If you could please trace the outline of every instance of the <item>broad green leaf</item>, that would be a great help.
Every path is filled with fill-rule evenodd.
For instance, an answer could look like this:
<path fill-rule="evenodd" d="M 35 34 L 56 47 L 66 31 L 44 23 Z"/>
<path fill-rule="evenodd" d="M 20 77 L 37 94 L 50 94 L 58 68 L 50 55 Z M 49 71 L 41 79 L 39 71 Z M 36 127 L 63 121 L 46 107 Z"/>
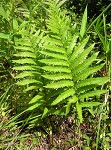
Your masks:
<path fill-rule="evenodd" d="M 87 6 L 86 6 L 82 19 L 81 27 L 80 32 L 81 37 L 83 37 L 86 31 L 87 19 Z"/>
<path fill-rule="evenodd" d="M 54 59 L 44 59 L 38 60 L 41 62 L 46 64 L 47 65 L 55 65 L 58 66 L 56 65 L 61 66 L 68 66 L 69 68 L 69 63 L 68 65 L 67 61 L 59 59 L 52 58 Z"/>
<path fill-rule="evenodd" d="M 77 101 L 76 106 L 77 112 L 80 123 L 84 122 L 83 121 L 82 113 L 82 109 L 81 104 L 80 105 Z"/>
<path fill-rule="evenodd" d="M 53 101 L 51 105 L 56 105 L 65 99 L 69 97 L 74 95 L 75 93 L 74 89 L 72 88 L 70 89 L 69 89 L 63 92 Z"/>
<path fill-rule="evenodd" d="M 43 70 L 51 72 L 63 72 L 70 73 L 72 72 L 68 69 L 70 68 L 64 67 L 56 66 L 58 67 L 54 66 L 45 66 L 40 68 L 44 69 Z"/>
<path fill-rule="evenodd" d="M 45 86 L 43 87 L 48 88 L 52 88 L 56 89 L 66 87 L 72 87 L 74 85 L 72 81 L 68 80 L 60 80 L 62 81 L 55 82 L 48 84 Z"/>

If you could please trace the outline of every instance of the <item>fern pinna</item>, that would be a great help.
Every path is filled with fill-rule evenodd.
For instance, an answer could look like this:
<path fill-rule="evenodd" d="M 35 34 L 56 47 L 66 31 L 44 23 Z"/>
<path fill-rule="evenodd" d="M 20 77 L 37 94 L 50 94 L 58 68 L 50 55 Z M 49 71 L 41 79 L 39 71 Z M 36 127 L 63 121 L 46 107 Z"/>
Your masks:
<path fill-rule="evenodd" d="M 17 48 L 24 52 L 19 52 L 15 55 L 18 60 L 13 60 L 17 64 L 23 64 L 23 66 L 20 65 L 13 68 L 16 70 L 22 70 L 22 73 L 16 76 L 16 78 L 23 78 L 22 81 L 18 81 L 18 85 L 28 85 L 26 91 L 31 90 L 38 88 L 40 92 L 29 102 L 30 104 L 35 103 L 27 110 L 32 110 L 38 107 L 42 110 L 40 112 L 43 117 L 49 114 L 61 114 L 68 115 L 71 106 L 75 106 L 81 123 L 83 119 L 82 116 L 82 107 L 89 107 L 96 106 L 100 104 L 99 102 L 93 102 L 87 98 L 97 96 L 98 96 L 106 92 L 104 89 L 100 90 L 99 86 L 104 85 L 110 79 L 107 77 L 94 77 L 93 74 L 102 68 L 105 64 L 96 65 L 98 53 L 93 51 L 92 54 L 91 51 L 93 50 L 94 44 L 89 44 L 89 37 L 84 35 L 85 32 L 81 25 L 81 30 L 79 33 L 74 24 L 74 28 L 71 24 L 70 17 L 66 16 L 64 12 L 59 9 L 64 2 L 64 1 L 55 0 L 51 1 L 52 0 L 48 0 L 45 3 L 49 6 L 47 7 L 48 15 L 48 20 L 46 20 L 47 28 L 46 34 L 42 38 L 40 43 L 37 43 L 38 48 L 39 49 L 35 48 L 36 54 L 33 49 L 27 48 L 24 43 L 22 47 Z M 84 24 L 84 20 L 87 17 L 83 17 L 82 24 Z M 37 33 L 37 39 L 40 39 L 40 35 Z M 86 15 L 87 11 L 83 14 Z M 23 59 L 20 59 L 22 55 Z"/>

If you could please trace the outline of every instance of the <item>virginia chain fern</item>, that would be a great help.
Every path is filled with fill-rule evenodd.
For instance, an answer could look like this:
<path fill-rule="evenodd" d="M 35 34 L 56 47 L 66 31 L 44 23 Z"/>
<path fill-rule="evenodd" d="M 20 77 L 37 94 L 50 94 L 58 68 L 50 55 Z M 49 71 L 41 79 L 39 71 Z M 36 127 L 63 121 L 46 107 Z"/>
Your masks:
<path fill-rule="evenodd" d="M 71 25 L 71 21 L 69 17 L 65 15 L 65 14 L 60 8 L 64 1 L 55 0 L 51 1 L 51 0 L 46 1 L 48 16 L 48 20 L 46 20 L 47 28 L 46 34 L 41 36 L 40 31 L 36 31 L 36 46 L 33 50 L 33 42 L 30 46 L 29 38 L 26 42 L 22 41 L 22 47 L 19 41 L 19 46 L 14 47 L 20 51 L 14 55 L 17 59 L 12 61 L 17 65 L 13 68 L 16 70 L 22 72 L 15 77 L 21 80 L 16 83 L 19 85 L 27 85 L 26 91 L 37 89 L 40 91 L 33 97 L 29 103 L 30 104 L 34 104 L 27 109 L 29 110 L 33 110 L 38 107 L 40 108 L 40 112 L 43 117 L 52 113 L 57 114 L 62 114 L 66 115 L 70 112 L 70 107 L 72 106 L 76 107 L 77 112 L 81 123 L 83 119 L 82 116 L 82 108 L 87 107 L 96 106 L 100 104 L 99 102 L 92 102 L 88 97 L 99 96 L 107 91 L 105 90 L 99 90 L 101 86 L 108 82 L 109 78 L 107 77 L 93 77 L 94 73 L 101 69 L 105 64 L 96 65 L 97 60 L 98 52 L 93 52 L 94 44 L 89 43 L 89 36 L 84 36 L 85 32 L 82 28 L 83 24 L 86 24 L 87 20 L 87 11 L 85 10 L 80 31 L 77 30 L 76 27 Z M 87 28 L 84 25 L 84 30 Z"/>

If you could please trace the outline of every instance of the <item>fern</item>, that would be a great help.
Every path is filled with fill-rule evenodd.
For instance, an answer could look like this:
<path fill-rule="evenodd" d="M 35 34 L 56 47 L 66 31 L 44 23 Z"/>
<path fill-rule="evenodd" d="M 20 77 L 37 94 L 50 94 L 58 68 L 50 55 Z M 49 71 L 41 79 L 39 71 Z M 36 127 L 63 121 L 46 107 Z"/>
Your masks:
<path fill-rule="evenodd" d="M 105 83 L 109 81 L 109 77 L 101 77 L 93 78 L 92 75 L 103 67 L 104 64 L 98 65 L 93 65 L 97 61 L 97 57 L 98 53 L 93 52 L 92 54 L 90 53 L 92 50 L 95 44 L 91 44 L 88 48 L 87 44 L 88 46 L 89 37 L 84 38 L 81 40 L 77 41 L 78 37 L 79 39 L 79 34 L 83 37 L 83 34 L 86 32 L 81 29 L 80 33 L 75 31 L 75 35 L 71 35 L 71 33 L 69 33 L 70 25 L 70 19 L 63 14 L 64 13 L 60 11 L 59 5 L 59 1 L 50 1 L 50 0 L 46 2 L 49 6 L 48 13 L 49 11 L 49 19 L 47 23 L 47 26 L 49 30 L 49 36 L 44 36 L 43 41 L 44 45 L 42 47 L 42 51 L 39 52 L 43 55 L 44 55 L 44 59 L 39 60 L 45 65 L 42 68 L 44 73 L 42 76 L 49 81 L 48 82 L 44 87 L 48 89 L 56 90 L 62 88 L 63 92 L 58 93 L 52 102 L 51 106 L 52 105 L 66 104 L 66 109 L 70 108 L 70 104 L 68 100 L 69 98 L 73 100 L 73 97 L 78 97 L 77 103 L 76 101 L 75 101 L 79 118 L 81 123 L 82 121 L 82 105 L 79 104 L 81 100 L 87 98 L 92 97 L 96 95 L 100 95 L 106 92 L 106 90 L 94 90 L 95 88 L 105 84 Z M 83 86 L 84 88 L 84 93 L 81 94 L 81 90 L 80 90 Z M 86 88 L 85 92 L 85 87 L 89 86 L 94 88 Z M 84 17 L 83 20 L 88 21 Z M 66 110 L 66 115 L 68 111 L 69 110 Z M 87 13 L 87 10 L 85 10 L 85 13 Z M 95 102 L 95 106 L 97 105 Z M 85 26 L 84 29 L 86 28 Z"/>
<path fill-rule="evenodd" d="M 85 36 L 85 32 L 87 20 L 87 7 L 83 16 L 82 27 L 85 20 L 84 31 L 81 26 L 80 32 L 71 26 L 71 21 L 69 17 L 65 15 L 65 14 L 60 8 L 64 1 L 55 0 L 51 1 L 52 0 L 48 0 L 45 2 L 48 6 L 47 8 L 48 15 L 48 19 L 46 22 L 47 26 L 47 30 L 45 35 L 38 30 L 34 35 L 26 35 L 14 43 L 18 44 L 14 48 L 17 49 L 17 53 L 14 55 L 16 59 L 12 61 L 15 65 L 14 69 L 18 72 L 16 78 L 20 80 L 16 83 L 19 85 L 23 85 L 26 86 L 25 92 L 29 92 L 31 90 L 39 90 L 36 93 L 29 102 L 30 107 L 26 110 L 31 111 L 39 107 L 40 113 L 39 111 L 40 116 L 44 117 L 50 114 L 62 114 L 66 115 L 70 112 L 71 104 L 76 108 L 80 122 L 83 120 L 82 115 L 82 107 L 90 107 L 99 105 L 101 103 L 95 102 L 95 103 L 90 100 L 87 103 L 83 100 L 90 98 L 88 97 L 99 96 L 107 91 L 105 90 L 99 90 L 99 88 L 109 81 L 109 77 L 93 77 L 94 73 L 101 69 L 104 64 L 97 65 L 97 59 L 98 53 L 93 51 L 94 44 L 89 43 L 89 36 Z M 75 31 L 71 32 L 73 28 Z M 34 38 L 34 43 L 32 42 Z M 58 110 L 54 109 L 57 108 Z"/>

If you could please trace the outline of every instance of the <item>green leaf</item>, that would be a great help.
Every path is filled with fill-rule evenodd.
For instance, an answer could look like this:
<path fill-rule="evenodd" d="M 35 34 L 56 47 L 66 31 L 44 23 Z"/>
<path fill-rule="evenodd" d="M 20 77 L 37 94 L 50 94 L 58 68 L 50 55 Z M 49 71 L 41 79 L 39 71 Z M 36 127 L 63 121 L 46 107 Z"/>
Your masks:
<path fill-rule="evenodd" d="M 37 76 L 39 77 L 41 74 L 37 72 L 29 71 L 25 71 L 21 73 L 15 76 L 17 77 L 14 78 L 23 78 L 29 76 L 31 77 L 32 76 L 36 77 L 34 76 L 38 77 Z"/>
<path fill-rule="evenodd" d="M 72 87 L 74 85 L 72 81 L 68 80 L 60 80 L 62 81 L 55 82 L 48 84 L 45 86 L 43 87 L 48 88 L 52 88 L 56 89 L 66 87 Z"/>
<path fill-rule="evenodd" d="M 55 80 L 67 79 L 71 79 L 72 81 L 72 76 L 69 74 L 58 73 L 54 74 L 48 74 L 42 75 L 43 77 L 47 79 L 57 81 Z"/>
<path fill-rule="evenodd" d="M 77 83 L 76 87 L 78 88 L 81 87 L 89 85 L 93 84 L 92 85 L 94 84 L 97 85 L 103 85 L 110 80 L 109 79 L 108 77 L 98 77 L 96 78 L 90 78 L 80 81 L 82 82 Z"/>
<path fill-rule="evenodd" d="M 83 61 L 83 63 L 78 65 L 75 69 L 74 67 L 73 73 L 76 74 L 80 73 L 81 72 L 90 66 L 93 62 L 97 60 L 96 57 L 97 59 L 98 52 L 93 54 L 92 55 L 92 56 Z"/>
<path fill-rule="evenodd" d="M 68 68 L 64 67 L 56 66 L 58 67 L 54 66 L 45 66 L 40 68 L 44 69 L 43 70 L 51 72 L 60 72 L 71 73 L 71 72 Z"/>
<path fill-rule="evenodd" d="M 42 117 L 43 119 L 47 114 L 49 110 L 48 109 L 48 108 L 45 107 L 44 110 Z"/>
<path fill-rule="evenodd" d="M 67 57 L 65 55 L 56 53 L 52 53 L 48 51 L 40 51 L 40 53 L 46 56 L 52 57 L 58 59 L 58 58 L 62 60 L 67 60 Z"/>
<path fill-rule="evenodd" d="M 5 11 L 3 7 L 0 7 L 0 15 L 6 19 L 7 19 L 7 16 Z"/>
<path fill-rule="evenodd" d="M 14 56 L 19 57 L 27 57 L 36 58 L 36 55 L 34 53 L 28 52 L 18 52 L 20 53 L 14 54 Z"/>
<path fill-rule="evenodd" d="M 91 67 L 86 69 L 76 76 L 74 76 L 74 80 L 82 80 L 86 78 L 90 75 L 96 72 L 101 69 L 104 65 L 105 64 L 100 64 L 102 65 Z"/>
<path fill-rule="evenodd" d="M 13 29 L 16 30 L 17 30 L 19 26 L 18 25 L 18 21 L 15 19 L 13 19 Z"/>
<path fill-rule="evenodd" d="M 91 91 L 80 95 L 79 98 L 80 99 L 88 98 L 91 97 L 96 96 L 100 96 L 102 94 L 106 93 L 107 90 L 93 90 L 95 91 Z"/>
<path fill-rule="evenodd" d="M 68 61 L 60 60 L 62 59 L 58 59 L 52 58 L 54 59 L 44 59 L 38 60 L 41 62 L 47 64 L 45 65 L 50 65 L 63 66 L 68 66 L 69 68 L 69 66 L 67 62 Z"/>
<path fill-rule="evenodd" d="M 59 46 L 51 45 L 44 45 L 43 48 L 50 50 L 50 51 L 60 53 L 65 54 L 65 50 L 66 52 L 65 48 Z"/>
<path fill-rule="evenodd" d="M 66 106 L 66 110 L 65 115 L 67 115 L 69 113 L 71 105 L 78 101 L 78 99 L 75 95 L 73 96 L 72 97 L 68 99 L 68 102 Z"/>
<path fill-rule="evenodd" d="M 65 115 L 67 115 L 70 111 L 71 103 L 69 101 L 66 106 L 66 110 Z"/>
<path fill-rule="evenodd" d="M 79 64 L 83 65 L 82 64 L 85 60 L 88 55 L 94 47 L 94 44 L 91 45 L 91 46 L 86 49 L 73 61 L 71 65 L 71 69 L 72 67 L 73 69 L 78 67 Z"/>
<path fill-rule="evenodd" d="M 39 94 L 37 95 L 31 99 L 32 100 L 28 103 L 30 104 L 34 103 L 43 98 L 43 96 Z"/>
<path fill-rule="evenodd" d="M 35 61 L 33 59 L 25 58 L 24 59 L 14 60 L 13 61 L 14 63 L 21 64 L 31 64 L 36 65 Z"/>
<path fill-rule="evenodd" d="M 77 112 L 80 123 L 84 122 L 83 121 L 82 113 L 82 109 L 81 104 L 80 105 L 77 101 L 76 106 Z"/>
<path fill-rule="evenodd" d="M 59 3 L 57 5 L 58 9 L 59 8 L 68 0 L 63 0 L 59 1 Z"/>
<path fill-rule="evenodd" d="M 39 107 L 44 103 L 41 102 L 39 103 L 37 103 L 29 107 L 27 110 L 28 111 L 34 110 L 34 109 Z"/>
<path fill-rule="evenodd" d="M 33 79 L 24 79 L 22 80 L 17 82 L 16 84 L 19 85 L 26 85 L 34 83 L 38 83 L 41 84 L 41 82 L 37 80 Z"/>
<path fill-rule="evenodd" d="M 103 103 L 97 102 L 84 102 L 80 104 L 82 108 L 83 107 L 90 107 L 97 106 Z"/>
<path fill-rule="evenodd" d="M 83 41 L 79 43 L 79 45 L 75 47 L 75 48 L 70 59 L 71 62 L 75 60 L 74 59 L 78 57 L 84 50 L 84 48 L 86 45 L 89 39 L 89 37 L 88 37 L 84 39 L 83 40 Z"/>
<path fill-rule="evenodd" d="M 74 95 L 75 93 L 74 89 L 72 88 L 70 89 L 69 89 L 63 92 L 53 101 L 51 105 L 56 105 L 65 99 L 69 97 Z"/>
<path fill-rule="evenodd" d="M 0 38 L 3 39 L 9 40 L 10 39 L 10 35 L 9 34 L 1 33 L 0 34 Z"/>
<path fill-rule="evenodd" d="M 86 31 L 87 19 L 87 6 L 86 6 L 83 16 L 81 26 L 80 33 L 81 37 L 83 37 Z"/>
<path fill-rule="evenodd" d="M 36 67 L 34 66 L 19 66 L 17 67 L 13 67 L 14 70 L 38 70 L 39 68 L 38 69 L 36 65 Z"/>
<path fill-rule="evenodd" d="M 71 54 L 73 50 L 76 45 L 78 37 L 78 35 L 75 35 L 73 36 L 68 49 L 67 52 L 69 54 Z"/>
<path fill-rule="evenodd" d="M 33 45 L 29 43 L 31 42 L 26 41 L 28 42 L 25 43 L 25 41 L 22 42 L 18 42 L 18 44 L 22 45 L 23 44 L 25 46 L 14 46 L 15 49 L 26 51 L 34 52 L 34 49 L 32 47 L 28 47 Z M 17 42 L 16 43 L 17 45 Z M 24 51 L 24 53 L 25 53 L 25 52 Z M 29 52 L 29 54 L 30 54 L 30 53 Z M 32 54 L 32 53 L 31 52 L 31 54 Z M 16 54 L 15 53 L 15 55 L 16 55 Z"/>
<path fill-rule="evenodd" d="M 45 37 L 44 36 L 42 40 L 46 42 L 51 43 L 53 45 L 57 45 L 63 47 L 63 44 L 61 40 L 53 38 L 46 36 Z"/>
<path fill-rule="evenodd" d="M 30 86 L 23 91 L 25 92 L 33 90 L 36 90 L 40 88 L 40 84 L 39 86 L 37 85 L 33 86 Z"/>

